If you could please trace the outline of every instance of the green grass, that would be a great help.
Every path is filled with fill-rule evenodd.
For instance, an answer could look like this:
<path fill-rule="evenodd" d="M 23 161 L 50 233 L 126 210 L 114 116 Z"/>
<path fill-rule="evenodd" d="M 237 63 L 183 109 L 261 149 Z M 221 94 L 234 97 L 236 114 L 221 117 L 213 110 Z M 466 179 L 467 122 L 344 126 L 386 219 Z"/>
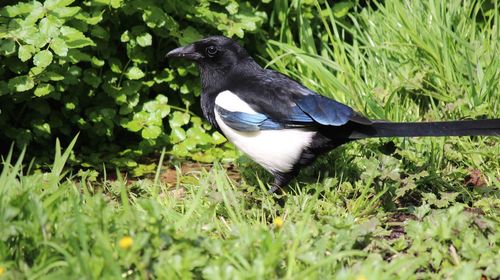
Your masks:
<path fill-rule="evenodd" d="M 310 279 L 334 276 L 341 279 L 451 278 L 478 279 L 482 275 L 494 277 L 500 274 L 498 253 L 500 236 L 498 218 L 499 200 L 493 195 L 487 195 L 468 204 L 457 202 L 452 192 L 445 196 L 428 198 L 419 206 L 386 211 L 381 197 L 388 191 L 374 191 L 374 174 L 381 178 L 386 176 L 369 166 L 367 174 L 353 183 L 329 177 L 320 184 L 310 184 L 288 195 L 283 209 L 266 193 L 264 184 L 237 184 L 231 181 L 219 165 L 210 170 L 179 174 L 179 183 L 168 187 L 159 180 L 148 179 L 131 182 L 121 177 L 96 181 L 96 171 L 80 172 L 76 175 L 62 176 L 60 168 L 54 168 L 52 172 L 22 175 L 21 158 L 11 165 L 9 156 L 5 161 L 0 178 L 0 210 L 1 224 L 0 263 L 5 279 L 99 278 L 164 279 L 187 279 L 201 277 L 208 279 L 267 279 L 271 278 Z M 62 166 L 69 153 L 69 149 L 55 158 L 54 166 Z M 406 186 L 423 174 L 409 177 Z M 120 244 L 130 236 L 133 244 Z M 380 163 L 388 163 L 383 156 Z"/>
<path fill-rule="evenodd" d="M 498 138 L 490 137 L 441 138 L 365 140 L 337 149 L 307 170 L 293 183 L 282 208 L 266 191 L 267 175 L 253 164 L 241 159 L 239 166 L 243 181 L 233 181 L 221 165 L 215 164 L 212 169 L 180 173 L 175 184 L 167 185 L 161 179 L 161 168 L 151 179 L 133 180 L 121 175 L 100 174 L 91 170 L 67 173 L 64 167 L 71 154 L 74 142 L 63 152 L 58 144 L 51 172 L 33 171 L 21 155 L 5 155 L 0 178 L 0 279 L 119 279 L 189 279 L 193 278 L 216 279 L 403 279 L 442 278 L 464 279 L 497 278 L 500 274 L 500 170 Z M 498 1 L 389 1 L 372 9 L 361 9 L 341 20 L 335 18 L 333 10 L 322 4 L 303 9 L 293 1 L 291 8 L 274 11 L 282 14 L 280 41 L 271 41 L 267 47 L 270 67 L 289 74 L 319 92 L 347 103 L 370 117 L 400 121 L 498 117 L 500 78 L 500 17 Z M 320 22 L 308 22 L 308 12 L 322 15 Z M 478 173 L 484 183 L 466 182 Z"/>

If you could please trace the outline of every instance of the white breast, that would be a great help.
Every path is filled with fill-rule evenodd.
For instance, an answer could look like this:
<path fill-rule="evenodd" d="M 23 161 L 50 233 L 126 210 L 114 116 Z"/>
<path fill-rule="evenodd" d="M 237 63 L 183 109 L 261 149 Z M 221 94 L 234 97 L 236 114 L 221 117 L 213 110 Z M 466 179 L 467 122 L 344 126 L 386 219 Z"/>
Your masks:
<path fill-rule="evenodd" d="M 227 139 L 251 158 L 269 171 L 273 171 L 288 172 L 299 159 L 302 152 L 311 142 L 315 132 L 299 128 L 276 130 L 267 130 L 251 132 L 244 132 L 235 130 L 231 128 L 224 123 L 216 109 L 214 109 L 217 123 Z M 229 91 L 224 91 L 219 94 L 214 103 L 227 110 L 234 112 L 257 113 L 251 107 L 236 95 Z"/>

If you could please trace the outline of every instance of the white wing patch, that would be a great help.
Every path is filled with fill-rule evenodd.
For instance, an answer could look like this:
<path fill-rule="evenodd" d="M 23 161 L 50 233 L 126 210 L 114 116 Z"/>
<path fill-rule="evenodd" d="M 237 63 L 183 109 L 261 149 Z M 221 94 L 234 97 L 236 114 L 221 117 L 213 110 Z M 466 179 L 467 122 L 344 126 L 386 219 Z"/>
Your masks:
<path fill-rule="evenodd" d="M 222 92 L 216 97 L 215 104 L 227 110 L 232 112 L 257 113 L 256 111 L 252 109 L 249 105 L 237 96 L 230 91 L 228 90 L 227 90 Z"/>
<path fill-rule="evenodd" d="M 275 171 L 286 172 L 290 171 L 298 160 L 303 150 L 310 145 L 312 138 L 316 132 L 300 128 L 285 129 L 277 130 L 266 130 L 251 132 L 244 132 L 233 129 L 224 123 L 216 109 L 214 109 L 216 122 L 228 140 L 259 164 L 269 171 Z M 236 95 L 229 91 L 223 91 L 216 97 L 215 104 L 227 110 L 234 112 L 257 113 L 245 102 Z"/>

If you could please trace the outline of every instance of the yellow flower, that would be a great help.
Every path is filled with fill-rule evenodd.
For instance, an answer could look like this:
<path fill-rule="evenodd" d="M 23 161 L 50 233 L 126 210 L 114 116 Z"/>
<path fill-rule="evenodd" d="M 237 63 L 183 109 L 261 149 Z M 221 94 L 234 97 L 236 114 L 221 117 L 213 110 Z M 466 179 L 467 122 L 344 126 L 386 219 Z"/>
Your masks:
<path fill-rule="evenodd" d="M 367 279 L 364 275 L 361 275 L 357 276 L 356 280 L 367 280 Z"/>
<path fill-rule="evenodd" d="M 284 220 L 280 217 L 279 216 L 275 218 L 273 222 L 274 226 L 277 228 L 281 228 L 283 226 L 284 222 Z"/>
<path fill-rule="evenodd" d="M 134 242 L 131 236 L 125 236 L 120 239 L 118 244 L 120 248 L 124 249 L 128 249 L 132 246 Z"/>
<path fill-rule="evenodd" d="M 4 274 L 6 271 L 5 267 L 1 266 L 0 267 L 0 276 Z"/>

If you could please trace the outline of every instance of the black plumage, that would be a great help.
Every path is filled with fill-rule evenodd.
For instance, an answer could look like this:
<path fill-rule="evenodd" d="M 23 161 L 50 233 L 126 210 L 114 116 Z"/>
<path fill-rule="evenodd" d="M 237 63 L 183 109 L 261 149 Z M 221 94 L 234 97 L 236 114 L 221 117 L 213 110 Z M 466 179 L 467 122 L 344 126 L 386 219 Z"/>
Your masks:
<path fill-rule="evenodd" d="M 500 135 L 500 119 L 464 121 L 409 123 L 396 123 L 384 121 L 371 121 L 347 106 L 334 100 L 321 96 L 292 79 L 276 71 L 265 69 L 256 63 L 246 50 L 229 38 L 221 36 L 213 36 L 201 40 L 187 46 L 178 48 L 168 53 L 166 57 L 180 57 L 195 61 L 200 71 L 202 88 L 201 103 L 204 116 L 214 127 L 224 134 L 231 133 L 229 140 L 234 139 L 237 147 L 243 148 L 260 163 L 266 163 L 264 144 L 248 145 L 260 132 L 271 131 L 295 131 L 306 138 L 301 146 L 289 146 L 300 151 L 291 150 L 295 157 L 282 157 L 293 161 L 286 167 L 276 164 L 263 165 L 276 177 L 271 191 L 284 186 L 299 173 L 300 168 L 310 164 L 320 155 L 350 141 L 373 137 L 457 136 L 474 135 Z M 231 100 L 224 103 L 227 108 L 216 104 L 216 100 L 223 91 Z M 277 145 L 288 145 L 287 140 Z M 269 146 L 278 144 L 268 142 Z M 236 105 L 232 108 L 231 101 Z"/>

